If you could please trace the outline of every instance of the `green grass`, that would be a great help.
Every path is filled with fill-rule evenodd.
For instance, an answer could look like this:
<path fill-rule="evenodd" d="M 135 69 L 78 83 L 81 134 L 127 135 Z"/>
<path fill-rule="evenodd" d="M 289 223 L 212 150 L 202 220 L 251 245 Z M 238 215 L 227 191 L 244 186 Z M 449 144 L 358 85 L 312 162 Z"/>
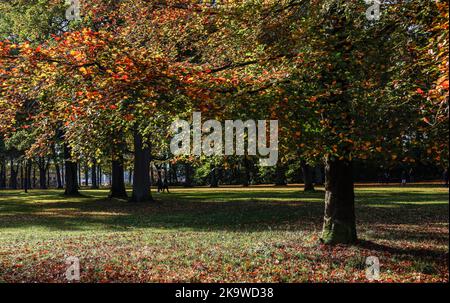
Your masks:
<path fill-rule="evenodd" d="M 132 204 L 122 200 L 108 200 L 106 190 L 84 190 L 81 197 L 65 198 L 60 190 L 31 191 L 27 194 L 19 191 L 0 191 L 0 282 L 21 281 L 65 282 L 65 256 L 78 256 L 81 264 L 81 282 L 127 281 L 132 282 L 212 281 L 225 282 L 257 281 L 274 282 L 345 281 L 366 281 L 364 263 L 365 257 L 373 255 L 380 259 L 382 281 L 418 282 L 425 281 L 448 281 L 449 200 L 447 188 L 422 186 L 418 187 L 358 187 L 356 191 L 356 207 L 359 237 L 364 241 L 355 246 L 326 247 L 318 244 L 322 221 L 324 190 L 313 193 L 305 193 L 298 187 L 218 188 L 173 189 L 171 194 L 153 194 L 159 203 Z"/>

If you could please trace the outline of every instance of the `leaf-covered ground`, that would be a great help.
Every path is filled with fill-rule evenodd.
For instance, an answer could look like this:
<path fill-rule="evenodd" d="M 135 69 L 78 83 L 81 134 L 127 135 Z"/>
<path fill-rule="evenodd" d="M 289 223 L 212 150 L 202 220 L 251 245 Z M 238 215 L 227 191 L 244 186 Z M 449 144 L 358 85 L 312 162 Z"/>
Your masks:
<path fill-rule="evenodd" d="M 171 194 L 154 194 L 159 203 L 147 204 L 131 204 L 125 201 L 106 199 L 107 190 L 84 190 L 81 198 L 64 198 L 59 190 L 33 191 L 27 194 L 17 191 L 0 191 L 0 282 L 66 282 L 66 256 L 75 256 L 80 259 L 81 282 L 339 282 L 366 282 L 365 261 L 367 256 L 379 257 L 381 268 L 381 282 L 448 282 L 449 278 L 449 202 L 448 189 L 435 186 L 417 186 L 413 187 L 358 187 L 356 206 L 359 237 L 363 240 L 358 245 L 329 247 L 318 244 L 322 220 L 324 190 L 306 194 L 298 187 L 219 188 L 174 189 Z"/>

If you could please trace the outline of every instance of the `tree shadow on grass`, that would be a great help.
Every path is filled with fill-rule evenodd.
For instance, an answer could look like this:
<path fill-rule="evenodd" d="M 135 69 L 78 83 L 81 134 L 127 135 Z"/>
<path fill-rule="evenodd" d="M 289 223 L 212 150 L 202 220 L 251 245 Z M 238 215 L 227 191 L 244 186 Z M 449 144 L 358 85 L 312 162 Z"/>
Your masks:
<path fill-rule="evenodd" d="M 177 192 L 170 194 L 153 195 L 160 203 L 135 204 L 120 200 L 103 198 L 107 191 L 84 191 L 81 197 L 63 197 L 60 191 L 32 192 L 27 196 L 16 193 L 2 193 L 0 200 L 0 228 L 44 227 L 54 230 L 126 230 L 140 228 L 207 230 L 257 231 L 271 229 L 311 231 L 321 229 L 323 210 L 323 192 L 305 193 L 297 190 L 276 192 L 272 191 L 204 191 L 195 191 Z M 384 193 L 376 194 L 358 194 L 356 206 L 358 223 L 366 225 L 399 224 L 408 224 L 423 225 L 448 223 L 448 200 L 445 204 L 446 194 L 401 193 L 397 195 Z M 394 236 L 414 238 L 414 232 L 409 233 L 404 231 L 399 236 L 393 231 Z M 426 201 L 430 203 L 413 204 Z"/>
<path fill-rule="evenodd" d="M 394 255 L 400 255 L 400 256 L 404 255 L 416 257 L 422 259 L 433 259 L 448 258 L 448 252 L 436 251 L 424 248 L 412 248 L 394 247 L 381 244 L 371 241 L 363 240 L 359 240 L 356 246 L 373 251 L 377 251 Z"/>

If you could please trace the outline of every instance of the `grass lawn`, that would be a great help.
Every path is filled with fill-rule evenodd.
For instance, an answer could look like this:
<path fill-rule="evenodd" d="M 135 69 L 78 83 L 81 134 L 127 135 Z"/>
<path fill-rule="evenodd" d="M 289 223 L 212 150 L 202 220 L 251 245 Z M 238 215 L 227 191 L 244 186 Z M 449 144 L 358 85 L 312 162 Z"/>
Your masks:
<path fill-rule="evenodd" d="M 68 256 L 80 257 L 81 282 L 322 282 L 367 281 L 365 274 L 365 260 L 367 256 L 379 257 L 381 268 L 380 278 L 384 282 L 449 282 L 449 202 L 448 189 L 435 186 L 405 187 L 357 187 L 356 192 L 356 207 L 359 237 L 363 240 L 359 245 L 329 247 L 318 244 L 321 229 L 323 208 L 323 189 L 315 193 L 305 193 L 298 187 L 218 188 L 173 189 L 170 194 L 153 194 L 160 203 L 146 204 L 131 204 L 125 201 L 107 199 L 107 190 L 83 190 L 80 198 L 64 198 L 61 191 L 54 190 L 24 192 L 16 191 L 0 191 L 0 282 L 66 282 L 65 273 L 67 266 L 64 259 Z"/>

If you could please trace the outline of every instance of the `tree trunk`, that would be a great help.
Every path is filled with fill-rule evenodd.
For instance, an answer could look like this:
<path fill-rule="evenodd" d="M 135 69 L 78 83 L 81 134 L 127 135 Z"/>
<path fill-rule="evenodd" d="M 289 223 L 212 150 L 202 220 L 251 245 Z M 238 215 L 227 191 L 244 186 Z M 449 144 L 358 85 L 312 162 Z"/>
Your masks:
<path fill-rule="evenodd" d="M 352 171 L 352 164 L 350 161 L 327 158 L 325 165 L 325 210 L 323 230 L 321 240 L 327 244 L 339 244 L 337 243 L 348 244 L 355 243 L 357 239 L 355 218 L 354 197 L 354 187 Z"/>
<path fill-rule="evenodd" d="M 212 188 L 216 188 L 218 187 L 218 183 L 217 168 L 218 167 L 214 166 L 211 171 L 210 174 L 210 187 Z"/>
<path fill-rule="evenodd" d="M 20 163 L 20 189 L 24 189 L 24 167 L 23 163 L 24 162 Z"/>
<path fill-rule="evenodd" d="M 78 176 L 78 186 L 80 187 L 82 185 L 81 170 L 81 164 L 79 163 L 75 163 L 77 164 Z"/>
<path fill-rule="evenodd" d="M 100 165 L 98 165 L 98 184 L 100 188 L 102 185 L 103 178 L 102 177 L 102 170 Z"/>
<path fill-rule="evenodd" d="M 93 159 L 93 164 L 91 170 L 91 189 L 97 189 L 99 188 L 97 180 L 97 168 L 96 161 L 97 160 Z"/>
<path fill-rule="evenodd" d="M 46 167 L 47 167 L 45 159 L 43 157 L 39 157 L 38 161 L 39 175 L 39 181 L 40 189 L 47 189 L 47 174 Z"/>
<path fill-rule="evenodd" d="M 250 184 L 250 161 L 246 158 L 244 158 L 243 161 L 244 172 L 243 175 L 243 180 L 242 184 L 244 187 L 248 187 Z"/>
<path fill-rule="evenodd" d="M 151 163 L 150 147 L 148 146 L 144 147 L 143 137 L 136 131 L 134 135 L 134 166 L 133 185 L 132 196 L 130 201 L 135 202 L 145 202 L 153 200 L 151 195 L 150 188 L 151 184 L 150 177 L 150 161 Z"/>
<path fill-rule="evenodd" d="M 1 168 L 2 166 L 0 180 L 1 180 L 0 184 L 0 188 L 5 189 L 6 187 L 6 168 L 7 170 L 6 164 L 6 160 L 7 159 L 3 158 Z"/>
<path fill-rule="evenodd" d="M 54 159 L 54 163 L 56 175 L 57 187 L 58 189 L 62 189 L 63 187 L 62 183 L 60 167 L 56 159 Z"/>
<path fill-rule="evenodd" d="M 301 162 L 301 166 L 303 175 L 304 187 L 304 191 L 306 192 L 315 190 L 313 180 L 312 167 L 305 162 L 307 161 L 302 160 Z"/>
<path fill-rule="evenodd" d="M 65 170 L 65 195 L 79 195 L 77 177 L 77 163 L 71 160 L 71 154 L 70 147 L 66 145 L 64 147 Z"/>
<path fill-rule="evenodd" d="M 84 178 L 85 176 L 84 185 L 87 187 L 89 184 L 89 169 L 87 164 L 85 164 L 84 169 Z"/>
<path fill-rule="evenodd" d="M 187 187 L 192 187 L 192 177 L 193 171 L 192 167 L 190 163 L 186 163 L 184 164 L 185 170 L 185 179 L 184 186 Z"/>
<path fill-rule="evenodd" d="M 286 174 L 286 170 L 284 166 L 279 163 L 276 165 L 275 172 L 275 185 L 278 186 L 283 186 L 287 185 L 287 182 L 285 174 Z"/>
<path fill-rule="evenodd" d="M 14 169 L 14 162 L 12 158 L 10 161 L 10 188 L 13 189 L 17 189 L 18 185 L 17 174 L 18 176 L 18 168 L 16 169 Z"/>
<path fill-rule="evenodd" d="M 30 185 L 31 177 L 31 160 L 29 159 L 28 158 L 25 162 L 25 168 L 23 184 L 24 183 L 23 189 L 24 188 L 25 193 L 28 193 L 28 188 L 29 190 L 31 183 Z"/>
<path fill-rule="evenodd" d="M 36 167 L 37 166 L 33 165 L 33 176 L 32 187 L 35 188 L 36 188 L 37 179 L 36 176 Z"/>
<path fill-rule="evenodd" d="M 115 156 L 115 159 L 112 160 L 112 181 L 110 193 L 109 197 L 112 198 L 127 198 L 127 196 L 124 179 L 123 156 L 122 154 Z"/>
<path fill-rule="evenodd" d="M 128 184 L 131 185 L 132 185 L 132 181 L 133 171 L 131 168 L 128 175 Z"/>

